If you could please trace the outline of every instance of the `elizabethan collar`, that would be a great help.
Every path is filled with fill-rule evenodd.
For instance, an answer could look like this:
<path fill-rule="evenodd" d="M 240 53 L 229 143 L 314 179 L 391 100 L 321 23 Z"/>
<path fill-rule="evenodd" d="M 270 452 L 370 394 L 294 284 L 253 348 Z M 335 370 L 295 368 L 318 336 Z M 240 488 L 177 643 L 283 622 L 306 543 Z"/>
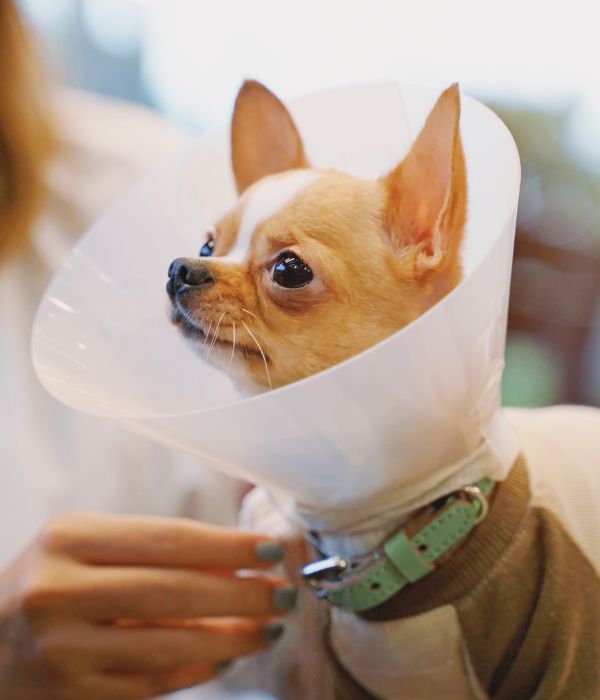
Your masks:
<path fill-rule="evenodd" d="M 504 478 L 518 450 L 501 411 L 499 392 L 503 365 L 508 294 L 520 172 L 518 154 L 510 134 L 495 115 L 475 100 L 462 96 L 461 130 L 467 166 L 469 195 L 463 281 L 449 295 L 413 323 L 358 356 L 297 383 L 250 397 L 241 396 L 225 373 L 206 364 L 169 321 L 164 285 L 167 266 L 177 256 L 196 256 L 205 231 L 235 201 L 227 128 L 212 133 L 150 175 L 85 234 L 64 264 L 44 295 L 34 328 L 33 359 L 41 381 L 54 396 L 74 408 L 116 421 L 153 440 L 196 454 L 227 473 L 270 487 L 292 492 L 295 498 L 317 506 L 350 504 L 389 489 L 402 489 L 407 499 L 450 477 L 466 481 L 482 475 L 442 473 L 486 442 L 498 458 L 497 471 L 486 476 Z M 309 160 L 317 168 L 335 168 L 362 177 L 379 177 L 395 165 L 409 148 L 440 91 L 389 83 L 337 88 L 290 103 L 290 110 L 302 135 Z"/>

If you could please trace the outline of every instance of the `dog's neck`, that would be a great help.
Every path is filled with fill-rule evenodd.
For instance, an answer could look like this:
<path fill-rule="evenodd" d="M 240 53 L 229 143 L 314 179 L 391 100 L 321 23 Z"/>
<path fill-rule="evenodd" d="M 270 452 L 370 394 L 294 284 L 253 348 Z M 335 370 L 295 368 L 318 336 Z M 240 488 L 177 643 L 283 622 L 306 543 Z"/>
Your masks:
<path fill-rule="evenodd" d="M 380 547 L 388 537 L 425 506 L 445 495 L 498 471 L 498 458 L 485 442 L 478 449 L 456 464 L 449 470 L 450 476 L 424 488 L 418 497 L 407 500 L 401 486 L 389 489 L 362 502 L 340 507 L 321 507 L 298 503 L 295 509 L 312 543 L 326 556 L 336 555 L 352 556 L 365 554 Z"/>

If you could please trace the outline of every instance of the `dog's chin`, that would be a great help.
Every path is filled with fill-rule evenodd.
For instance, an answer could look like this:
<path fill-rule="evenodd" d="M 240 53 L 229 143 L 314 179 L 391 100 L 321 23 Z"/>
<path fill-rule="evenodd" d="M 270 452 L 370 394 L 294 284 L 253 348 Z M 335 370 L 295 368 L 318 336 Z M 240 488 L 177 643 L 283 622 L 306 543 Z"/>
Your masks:
<path fill-rule="evenodd" d="M 179 330 L 184 337 L 195 345 L 205 356 L 207 360 L 216 351 L 221 350 L 225 350 L 228 345 L 230 353 L 232 350 L 232 344 L 214 337 L 210 332 L 210 328 L 208 332 L 176 303 L 171 307 L 171 321 Z"/>
<path fill-rule="evenodd" d="M 170 314 L 170 320 L 180 331 L 184 337 L 192 341 L 203 342 L 207 339 L 207 333 L 176 303 L 171 307 Z"/>
<path fill-rule="evenodd" d="M 265 367 L 270 365 L 270 360 L 255 348 L 236 342 L 235 347 L 231 341 L 215 338 L 210 332 L 209 328 L 208 332 L 175 303 L 170 309 L 170 320 L 176 326 L 183 336 L 202 357 L 210 365 L 226 373 L 234 383 L 242 395 L 249 396 L 264 392 L 270 388 Z"/>

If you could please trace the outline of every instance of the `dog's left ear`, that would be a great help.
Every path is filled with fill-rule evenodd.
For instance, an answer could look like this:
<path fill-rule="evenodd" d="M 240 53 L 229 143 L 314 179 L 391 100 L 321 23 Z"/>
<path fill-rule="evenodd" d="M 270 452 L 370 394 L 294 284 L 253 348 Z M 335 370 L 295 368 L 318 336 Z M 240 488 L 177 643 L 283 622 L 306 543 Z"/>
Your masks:
<path fill-rule="evenodd" d="M 416 274 L 456 268 L 456 275 L 460 274 L 460 247 L 466 215 L 466 179 L 464 158 L 459 130 L 460 100 L 458 85 L 454 84 L 444 91 L 438 99 L 410 151 L 401 163 L 383 179 L 388 195 L 386 218 L 387 229 L 395 246 L 400 250 L 414 253 Z"/>
<path fill-rule="evenodd" d="M 291 116 L 281 101 L 260 82 L 249 80 L 242 85 L 236 99 L 231 128 L 232 163 L 238 194 L 263 177 L 288 170 L 308 166 L 300 136 Z"/>

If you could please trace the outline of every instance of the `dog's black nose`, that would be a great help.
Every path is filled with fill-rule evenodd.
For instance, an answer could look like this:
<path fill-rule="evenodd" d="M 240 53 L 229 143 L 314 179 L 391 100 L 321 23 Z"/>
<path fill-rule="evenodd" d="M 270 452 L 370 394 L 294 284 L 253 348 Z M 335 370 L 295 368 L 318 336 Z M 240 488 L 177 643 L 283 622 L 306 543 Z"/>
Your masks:
<path fill-rule="evenodd" d="M 209 267 L 205 261 L 193 258 L 178 258 L 173 261 L 169 267 L 168 272 L 167 292 L 172 299 L 177 293 L 186 289 L 197 288 L 214 283 L 214 278 Z"/>

